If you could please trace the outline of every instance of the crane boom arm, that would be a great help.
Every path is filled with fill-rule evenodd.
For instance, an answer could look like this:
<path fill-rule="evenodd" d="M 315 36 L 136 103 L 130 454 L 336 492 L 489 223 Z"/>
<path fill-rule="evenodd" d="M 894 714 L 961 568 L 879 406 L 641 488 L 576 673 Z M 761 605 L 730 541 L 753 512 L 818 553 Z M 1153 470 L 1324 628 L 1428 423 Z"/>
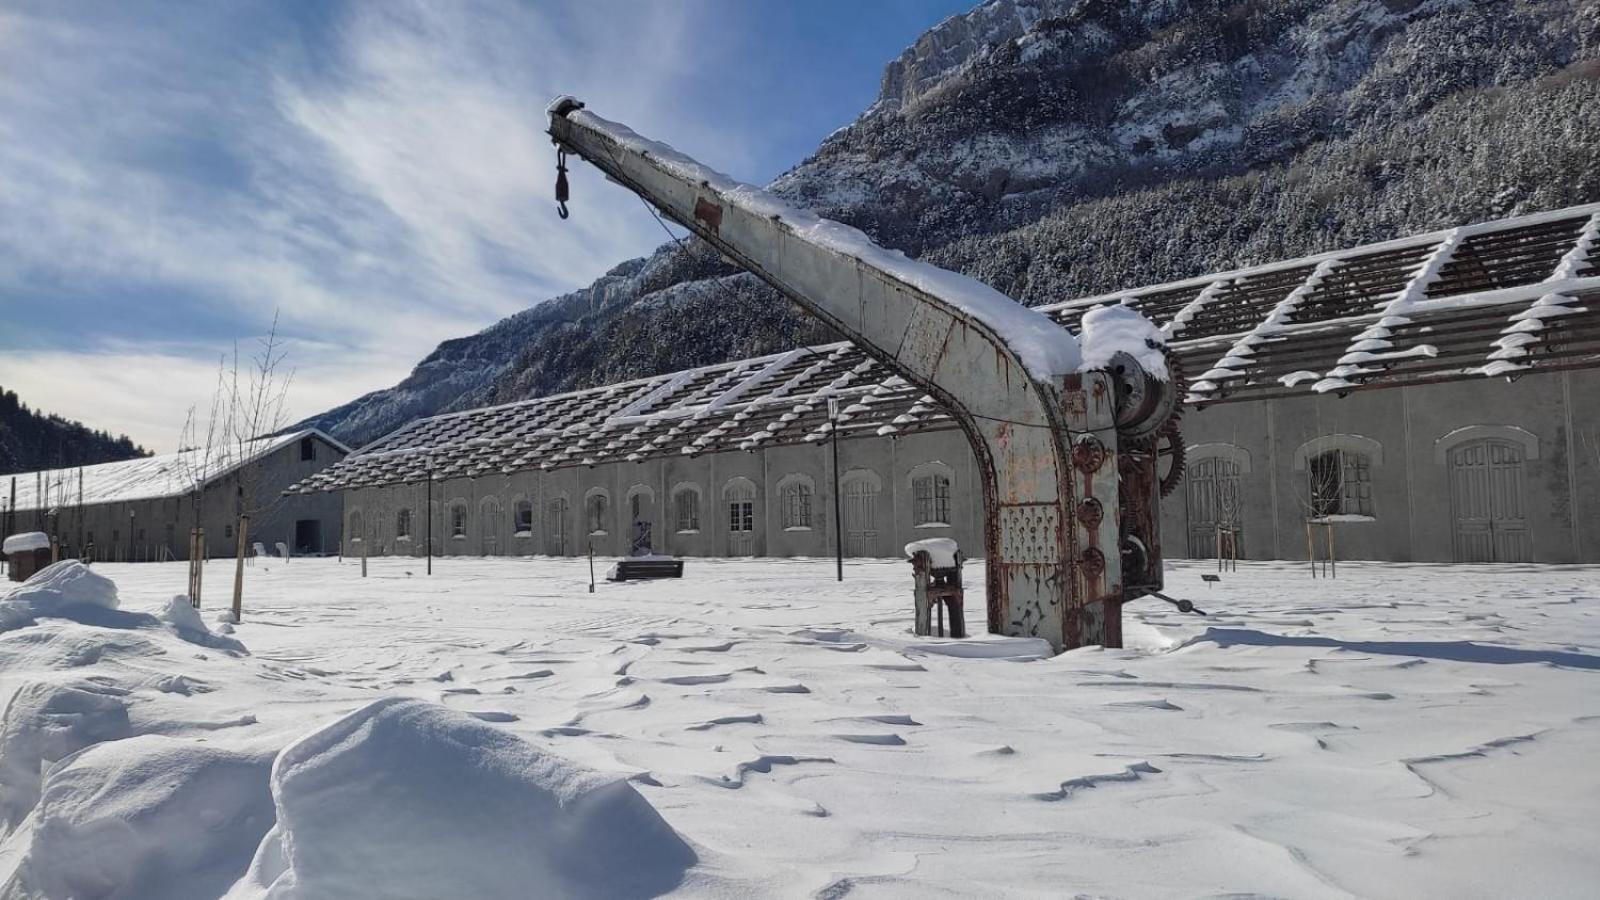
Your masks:
<path fill-rule="evenodd" d="M 971 441 L 983 480 L 989 626 L 993 632 L 1044 637 L 1057 647 L 1120 643 L 1120 602 L 1124 600 L 1118 487 L 1116 379 L 1105 371 L 1082 371 L 1078 340 L 1050 319 L 973 280 L 883 249 L 857 230 L 791 206 L 768 192 L 732 180 L 671 149 L 583 109 L 580 102 L 564 96 L 550 106 L 550 136 L 563 151 L 576 154 L 857 343 L 864 350 L 943 403 Z"/>

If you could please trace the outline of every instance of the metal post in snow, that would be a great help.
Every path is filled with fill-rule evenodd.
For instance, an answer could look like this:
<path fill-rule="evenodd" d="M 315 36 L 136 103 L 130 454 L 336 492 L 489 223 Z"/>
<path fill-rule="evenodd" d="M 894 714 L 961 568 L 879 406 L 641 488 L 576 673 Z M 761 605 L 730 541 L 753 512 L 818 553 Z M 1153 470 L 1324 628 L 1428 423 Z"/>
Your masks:
<path fill-rule="evenodd" d="M 838 451 L 838 402 L 836 397 L 829 396 L 828 403 L 832 450 L 833 485 L 836 555 L 836 581 L 843 582 L 843 566 L 841 484 Z"/>
<path fill-rule="evenodd" d="M 426 475 L 427 479 L 426 507 L 427 529 L 426 545 L 427 567 L 427 574 L 432 575 L 433 537 L 433 512 L 432 491 L 433 475 L 431 461 L 428 466 Z"/>
<path fill-rule="evenodd" d="M 588 554 L 590 581 L 588 590 L 590 594 L 595 592 L 594 558 L 593 541 L 592 535 L 588 541 Z"/>

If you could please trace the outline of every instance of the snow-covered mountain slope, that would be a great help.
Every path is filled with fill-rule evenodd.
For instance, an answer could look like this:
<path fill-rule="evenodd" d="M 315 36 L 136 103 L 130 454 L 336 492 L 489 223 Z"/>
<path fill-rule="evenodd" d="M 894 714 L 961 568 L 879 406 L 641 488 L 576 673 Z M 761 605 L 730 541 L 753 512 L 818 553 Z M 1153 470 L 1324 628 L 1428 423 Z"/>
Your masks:
<path fill-rule="evenodd" d="M 1600 162 L 1588 138 L 1600 128 L 1600 0 L 993 0 L 936 26 L 887 66 L 878 102 L 771 186 L 787 198 L 864 229 L 881 242 L 979 277 L 1022 301 L 1037 304 L 1521 212 L 1600 200 Z M 311 420 L 347 441 L 359 444 L 419 415 L 587 386 L 832 338 L 763 287 L 716 260 L 668 244 L 648 259 L 624 264 L 589 287 L 442 346 L 405 381 Z"/>

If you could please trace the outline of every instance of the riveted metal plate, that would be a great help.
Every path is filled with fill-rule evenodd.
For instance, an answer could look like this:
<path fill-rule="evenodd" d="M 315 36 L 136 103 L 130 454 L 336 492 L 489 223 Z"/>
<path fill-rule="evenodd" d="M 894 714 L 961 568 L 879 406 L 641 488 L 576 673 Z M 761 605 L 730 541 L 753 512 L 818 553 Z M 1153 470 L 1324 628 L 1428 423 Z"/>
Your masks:
<path fill-rule="evenodd" d="M 1004 505 L 1000 508 L 1001 560 L 1002 564 L 1060 564 L 1060 521 L 1058 507 L 1047 504 Z"/>

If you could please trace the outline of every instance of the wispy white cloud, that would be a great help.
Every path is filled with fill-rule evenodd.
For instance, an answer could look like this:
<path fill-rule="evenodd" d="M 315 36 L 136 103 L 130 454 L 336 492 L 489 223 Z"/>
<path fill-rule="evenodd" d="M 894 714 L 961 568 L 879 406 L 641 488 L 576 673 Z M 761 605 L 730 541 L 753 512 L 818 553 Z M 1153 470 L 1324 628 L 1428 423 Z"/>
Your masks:
<path fill-rule="evenodd" d="M 204 401 L 215 354 L 259 334 L 279 309 L 299 369 L 292 404 L 306 414 L 393 382 L 434 345 L 580 284 L 663 238 L 633 198 L 576 167 L 574 219 L 558 221 L 552 204 L 553 153 L 544 134 L 543 106 L 556 92 L 579 91 L 607 113 L 689 146 L 737 174 L 750 165 L 750 154 L 710 116 L 689 116 L 690 38 L 707 39 L 698 3 L 520 5 L 489 0 L 475 4 L 359 3 L 320 10 L 318 21 L 285 21 L 274 3 L 243 13 L 191 6 L 187 15 L 163 17 L 113 7 L 68 18 L 66 7 L 0 16 L 0 304 L 54 301 L 26 309 L 23 330 L 0 338 L 0 380 L 33 403 L 160 447 L 171 446 L 188 405 Z"/>

